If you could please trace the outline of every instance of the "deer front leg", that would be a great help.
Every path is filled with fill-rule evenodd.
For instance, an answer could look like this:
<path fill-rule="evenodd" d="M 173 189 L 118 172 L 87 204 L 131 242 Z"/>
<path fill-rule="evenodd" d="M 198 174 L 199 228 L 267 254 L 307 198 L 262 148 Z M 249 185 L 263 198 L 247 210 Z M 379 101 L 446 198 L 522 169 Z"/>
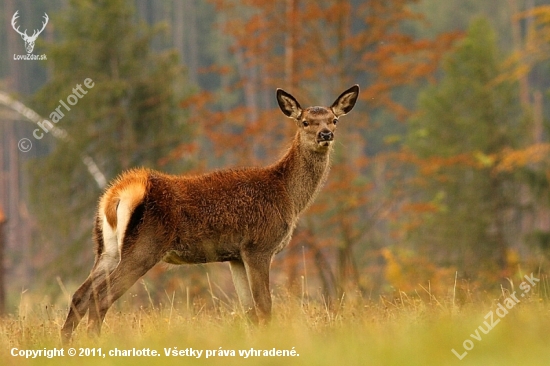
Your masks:
<path fill-rule="evenodd" d="M 232 276 L 235 288 L 242 308 L 245 313 L 254 324 L 258 323 L 258 317 L 257 317 L 249 283 L 245 266 L 242 261 L 238 260 L 239 261 L 229 261 Z"/>
<path fill-rule="evenodd" d="M 249 256 L 243 258 L 249 284 L 257 315 L 259 319 L 260 323 L 268 323 L 271 319 L 271 313 L 272 303 L 269 285 L 269 272 L 271 261 L 271 256 Z"/>

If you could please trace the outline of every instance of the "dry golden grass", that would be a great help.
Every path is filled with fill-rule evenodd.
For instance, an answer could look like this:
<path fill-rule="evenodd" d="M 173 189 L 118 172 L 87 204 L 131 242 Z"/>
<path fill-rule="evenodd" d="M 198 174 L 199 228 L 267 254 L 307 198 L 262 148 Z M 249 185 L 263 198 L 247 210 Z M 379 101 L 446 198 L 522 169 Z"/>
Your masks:
<path fill-rule="evenodd" d="M 430 297 L 426 292 L 411 294 L 398 293 L 390 299 L 366 300 L 360 297 L 346 296 L 329 309 L 324 303 L 288 295 L 276 295 L 274 301 L 274 320 L 269 326 L 255 327 L 248 323 L 230 300 L 220 301 L 209 299 L 188 306 L 186 299 L 167 295 L 166 304 L 150 304 L 144 307 L 134 303 L 131 296 L 125 296 L 107 315 L 102 335 L 98 340 L 86 337 L 85 319 L 76 332 L 72 346 L 79 353 L 81 349 L 100 349 L 105 356 L 71 357 L 67 355 L 68 347 L 64 347 L 64 356 L 54 358 L 40 357 L 32 359 L 11 355 L 12 350 L 37 350 L 61 348 L 59 330 L 66 314 L 64 306 L 49 306 L 23 300 L 18 314 L 6 317 L 0 321 L 0 365 L 64 365 L 159 364 L 236 365 L 247 364 L 270 365 L 449 365 L 456 364 L 473 365 L 546 365 L 550 359 L 550 304 L 544 290 L 547 286 L 546 281 L 541 281 L 541 285 L 521 299 L 487 334 L 477 331 L 481 340 L 474 339 L 476 329 L 486 321 L 485 316 L 511 295 L 505 289 L 501 293 L 472 296 L 476 299 L 457 306 L 453 288 L 445 298 Z M 249 356 L 246 360 L 239 350 L 274 350 L 294 350 L 298 355 L 293 357 L 271 356 Z M 114 350 L 156 350 L 161 356 L 141 357 L 112 357 L 107 352 Z M 204 351 L 199 359 L 184 356 L 165 356 L 165 349 L 191 349 Z M 469 338 L 473 347 L 460 361 L 450 350 L 464 354 L 463 342 Z M 234 351 L 236 356 L 221 356 L 219 350 L 227 352 Z M 206 358 L 207 349 L 216 355 Z M 32 296 L 24 293 L 23 298 Z"/>

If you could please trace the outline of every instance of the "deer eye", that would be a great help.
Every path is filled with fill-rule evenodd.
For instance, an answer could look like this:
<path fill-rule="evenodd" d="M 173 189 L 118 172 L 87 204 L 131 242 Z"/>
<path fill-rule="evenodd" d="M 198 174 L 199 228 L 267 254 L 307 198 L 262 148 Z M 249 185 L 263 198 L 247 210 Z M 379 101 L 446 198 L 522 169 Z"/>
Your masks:
<path fill-rule="evenodd" d="M 338 122 L 338 119 L 335 118 L 333 121 L 333 123 L 335 126 Z"/>
<path fill-rule="evenodd" d="M 309 121 L 308 123 L 305 119 L 302 123 L 302 124 L 304 127 L 308 127 L 309 125 Z"/>

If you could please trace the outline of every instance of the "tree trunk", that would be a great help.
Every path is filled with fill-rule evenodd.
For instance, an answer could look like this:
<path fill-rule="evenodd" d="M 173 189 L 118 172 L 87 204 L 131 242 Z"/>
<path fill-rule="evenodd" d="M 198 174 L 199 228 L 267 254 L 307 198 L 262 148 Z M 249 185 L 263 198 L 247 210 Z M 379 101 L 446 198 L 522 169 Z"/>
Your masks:
<path fill-rule="evenodd" d="M 4 225 L 6 221 L 4 214 L 0 207 L 0 316 L 4 315 L 6 310 L 6 300 L 5 283 L 4 260 L 5 246 Z"/>
<path fill-rule="evenodd" d="M 25 54 L 23 41 L 21 38 L 11 27 L 11 18 L 14 14 L 16 10 L 13 0 L 6 0 L 4 8 L 5 12 L 4 17 L 4 25 L 6 29 L 6 33 L 8 40 L 7 44 L 8 48 L 6 54 L 10 55 L 17 54 Z M 23 94 L 24 92 L 21 80 L 21 76 L 24 62 L 14 62 L 9 62 L 10 71 L 7 78 L 7 89 L 18 93 Z"/>
<path fill-rule="evenodd" d="M 199 64 L 198 41 L 196 6 L 195 0 L 186 0 L 184 4 L 187 23 L 188 46 L 187 49 L 188 53 L 186 61 L 188 69 L 188 76 L 191 84 L 198 85 L 198 72 Z"/>
<path fill-rule="evenodd" d="M 184 47 L 185 49 L 184 34 L 184 23 L 185 25 L 184 16 L 184 5 L 182 1 L 177 1 L 177 0 L 173 2 L 172 32 L 173 36 L 173 42 L 174 46 L 178 52 L 180 59 L 180 63 L 185 63 L 185 54 Z"/>
<path fill-rule="evenodd" d="M 298 4 L 298 0 L 286 0 L 286 21 L 288 29 L 285 35 L 285 84 L 289 91 L 295 89 L 295 73 L 296 69 L 295 60 L 296 34 L 296 23 Z"/>
<path fill-rule="evenodd" d="M 509 4 L 511 16 L 512 37 L 513 41 L 514 50 L 519 52 L 522 47 L 521 34 L 521 30 L 519 22 L 515 17 L 518 12 L 517 0 L 509 0 Z M 519 84 L 520 100 L 522 107 L 527 108 L 530 106 L 529 97 L 529 90 L 528 75 L 524 75 L 520 77 Z"/>

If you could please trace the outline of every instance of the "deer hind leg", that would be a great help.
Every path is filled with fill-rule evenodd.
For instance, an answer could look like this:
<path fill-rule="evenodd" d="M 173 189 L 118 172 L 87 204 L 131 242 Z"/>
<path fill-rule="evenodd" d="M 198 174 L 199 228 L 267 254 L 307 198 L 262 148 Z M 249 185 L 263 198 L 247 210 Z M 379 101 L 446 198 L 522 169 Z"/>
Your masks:
<path fill-rule="evenodd" d="M 99 334 L 106 313 L 113 303 L 129 289 L 133 284 L 159 261 L 162 255 L 159 248 L 154 241 L 156 233 L 148 233 L 138 226 L 143 221 L 144 209 L 143 204 L 139 204 L 135 207 L 131 207 L 121 200 L 117 209 L 116 245 L 119 261 L 113 270 L 98 273 L 98 278 L 94 280 L 92 286 L 91 303 L 89 308 L 88 327 L 88 333 Z M 109 226 L 106 221 L 104 227 Z"/>
<path fill-rule="evenodd" d="M 69 312 L 61 331 L 62 339 L 63 343 L 68 343 L 74 330 L 78 325 L 88 310 L 91 291 L 92 280 L 92 276 L 90 275 L 77 290 L 72 297 Z"/>
<path fill-rule="evenodd" d="M 229 261 L 230 268 L 234 284 L 241 306 L 243 310 L 247 315 L 253 323 L 257 323 L 258 319 L 256 313 L 249 282 L 247 276 L 245 265 L 242 261 Z"/>
<path fill-rule="evenodd" d="M 98 283 L 108 275 L 116 266 L 111 260 L 100 258 L 94 266 L 91 273 L 88 277 L 75 292 L 71 300 L 70 308 L 65 322 L 62 328 L 62 334 L 63 340 L 66 344 L 70 340 L 72 333 L 76 328 L 82 319 L 88 311 L 91 302 L 93 290 L 93 285 Z"/>
<path fill-rule="evenodd" d="M 92 296 L 92 302 L 89 309 L 88 326 L 88 333 L 99 335 L 104 318 L 108 310 L 117 299 L 121 296 L 142 276 L 146 273 L 158 262 L 159 258 L 153 256 L 145 250 L 141 251 L 135 247 L 121 256 L 121 261 L 111 274 L 101 280 L 94 288 Z"/>
<path fill-rule="evenodd" d="M 69 311 L 61 332 L 63 342 L 69 342 L 72 334 L 82 319 L 88 311 L 90 305 L 93 289 L 93 285 L 98 283 L 110 273 L 111 273 L 118 264 L 119 258 L 116 235 L 114 230 L 96 223 L 94 230 L 95 234 L 94 238 L 98 243 L 101 248 L 100 254 L 96 255 L 96 260 L 89 276 L 74 293 L 71 302 Z"/>

